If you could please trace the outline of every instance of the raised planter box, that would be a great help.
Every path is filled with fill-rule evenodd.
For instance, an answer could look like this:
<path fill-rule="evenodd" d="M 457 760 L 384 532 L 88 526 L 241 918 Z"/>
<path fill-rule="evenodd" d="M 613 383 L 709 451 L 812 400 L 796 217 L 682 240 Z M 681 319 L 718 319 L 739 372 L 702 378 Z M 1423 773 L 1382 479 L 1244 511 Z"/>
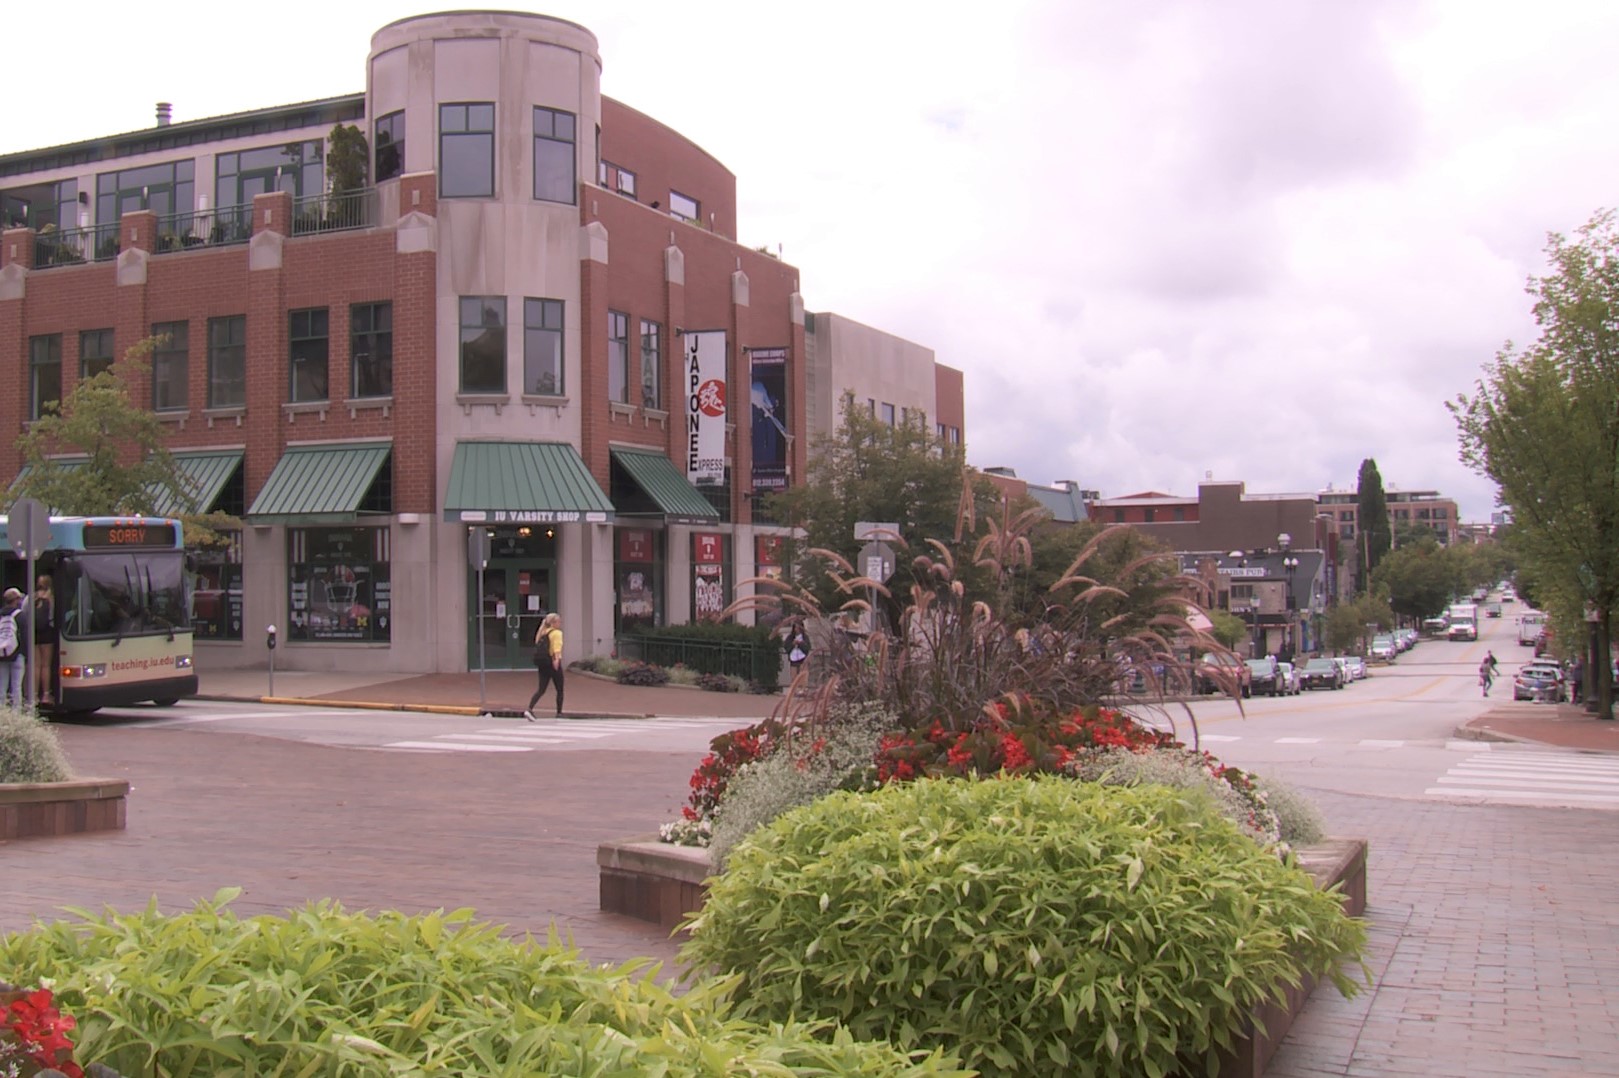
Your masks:
<path fill-rule="evenodd" d="M 654 836 L 643 836 L 621 842 L 599 845 L 600 909 L 654 923 L 668 930 L 677 926 L 687 914 L 700 908 L 705 895 L 704 880 L 712 873 L 706 849 L 663 844 Z M 1285 1003 L 1263 1006 L 1247 1021 L 1239 1048 L 1221 1061 L 1220 1078 L 1256 1078 L 1263 1073 L 1316 984 L 1312 977 L 1287 992 Z M 1346 914 L 1361 917 L 1367 906 L 1367 842 L 1362 839 L 1330 839 L 1295 851 L 1298 863 L 1322 889 L 1338 885 Z"/>
<path fill-rule="evenodd" d="M 125 829 L 126 824 L 126 801 L 130 786 L 128 781 L 90 778 L 53 783 L 0 784 L 0 841 Z"/>

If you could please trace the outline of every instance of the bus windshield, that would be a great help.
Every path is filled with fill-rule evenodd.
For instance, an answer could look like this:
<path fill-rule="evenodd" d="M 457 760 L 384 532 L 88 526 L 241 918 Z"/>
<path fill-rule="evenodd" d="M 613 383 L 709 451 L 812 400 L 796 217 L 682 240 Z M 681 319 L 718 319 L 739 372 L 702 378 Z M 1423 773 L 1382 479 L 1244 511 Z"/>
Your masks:
<path fill-rule="evenodd" d="M 184 592 L 183 557 L 179 551 L 141 552 L 78 553 L 62 563 L 59 576 L 60 632 L 67 638 L 168 634 L 190 627 Z"/>

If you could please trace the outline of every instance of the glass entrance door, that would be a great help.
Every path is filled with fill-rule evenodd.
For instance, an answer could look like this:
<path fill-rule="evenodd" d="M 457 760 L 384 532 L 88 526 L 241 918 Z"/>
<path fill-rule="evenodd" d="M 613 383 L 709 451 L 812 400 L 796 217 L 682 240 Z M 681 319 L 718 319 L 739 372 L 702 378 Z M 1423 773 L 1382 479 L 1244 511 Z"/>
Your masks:
<path fill-rule="evenodd" d="M 478 574 L 470 571 L 469 608 L 477 612 L 469 621 L 469 669 L 506 670 L 531 668 L 533 641 L 543 615 L 550 612 L 552 562 L 522 560 L 506 561 L 492 561 L 483 574 L 483 592 L 477 596 Z"/>

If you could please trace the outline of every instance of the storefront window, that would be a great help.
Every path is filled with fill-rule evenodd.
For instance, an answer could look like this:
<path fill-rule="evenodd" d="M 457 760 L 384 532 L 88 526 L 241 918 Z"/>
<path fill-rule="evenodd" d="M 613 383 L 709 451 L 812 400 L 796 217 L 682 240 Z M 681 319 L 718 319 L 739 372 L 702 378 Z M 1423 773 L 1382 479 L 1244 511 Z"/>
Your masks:
<path fill-rule="evenodd" d="M 653 628 L 664 623 L 662 599 L 662 532 L 648 528 L 617 528 L 616 535 L 615 579 L 617 583 L 617 630 L 621 633 Z"/>
<path fill-rule="evenodd" d="M 242 640 L 242 590 L 241 537 L 239 532 L 227 532 L 227 545 L 190 551 L 192 570 L 189 589 L 193 629 L 197 639 L 228 640 Z"/>
<path fill-rule="evenodd" d="M 326 527 L 289 529 L 289 641 L 389 642 L 391 636 L 390 532 L 387 528 L 357 527 Z"/>
<path fill-rule="evenodd" d="M 728 604 L 728 584 L 725 567 L 726 536 L 722 533 L 693 533 L 693 620 L 698 621 L 717 621 Z"/>

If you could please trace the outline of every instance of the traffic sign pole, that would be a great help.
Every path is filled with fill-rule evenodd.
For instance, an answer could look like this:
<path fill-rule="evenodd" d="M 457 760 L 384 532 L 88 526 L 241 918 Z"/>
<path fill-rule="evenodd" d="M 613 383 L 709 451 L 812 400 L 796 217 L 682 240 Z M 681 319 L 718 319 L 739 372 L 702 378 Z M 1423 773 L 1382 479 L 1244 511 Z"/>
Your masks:
<path fill-rule="evenodd" d="M 50 522 L 47 508 L 37 500 L 30 498 L 20 498 L 12 504 L 8 517 L 8 537 L 15 552 L 26 559 L 25 597 L 33 595 L 37 559 L 50 543 Z M 35 659 L 32 646 L 34 615 L 30 612 L 28 640 L 18 639 L 24 662 L 23 697 L 25 707 L 31 706 L 37 710 L 38 694 L 34 687 L 37 683 L 38 673 L 31 668 Z"/>

